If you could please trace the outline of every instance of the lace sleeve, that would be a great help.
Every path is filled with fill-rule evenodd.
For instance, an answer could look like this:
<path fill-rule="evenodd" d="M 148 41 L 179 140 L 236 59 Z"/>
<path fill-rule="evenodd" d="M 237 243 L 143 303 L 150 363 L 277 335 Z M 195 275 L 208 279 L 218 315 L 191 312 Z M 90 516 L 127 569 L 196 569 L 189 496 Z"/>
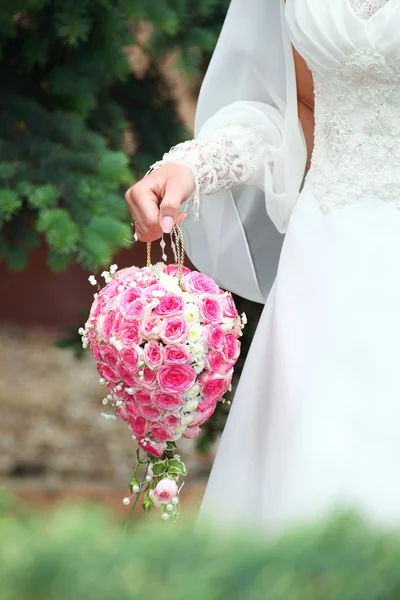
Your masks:
<path fill-rule="evenodd" d="M 187 141 L 177 145 L 164 155 L 162 160 L 154 164 L 150 170 L 154 170 L 166 163 L 177 163 L 185 165 L 191 169 L 195 180 L 195 191 L 191 198 L 193 202 L 193 211 L 196 219 L 199 215 L 200 194 L 210 195 L 223 189 L 227 189 L 242 184 L 257 185 L 263 189 L 264 179 L 265 163 L 270 160 L 271 150 L 271 124 L 266 125 L 263 121 L 257 122 L 250 122 L 242 114 L 232 123 L 219 123 L 220 127 L 211 133 L 201 133 L 198 139 Z"/>

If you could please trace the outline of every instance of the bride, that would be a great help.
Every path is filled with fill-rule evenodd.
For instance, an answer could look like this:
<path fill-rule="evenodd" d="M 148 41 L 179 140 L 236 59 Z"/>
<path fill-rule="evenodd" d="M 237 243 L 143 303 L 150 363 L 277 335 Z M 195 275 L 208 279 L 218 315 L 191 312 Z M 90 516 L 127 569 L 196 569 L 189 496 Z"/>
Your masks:
<path fill-rule="evenodd" d="M 219 520 L 246 520 L 274 531 L 321 515 L 336 508 L 356 508 L 381 525 L 400 522 L 400 483 L 397 479 L 400 440 L 400 0 L 286 0 L 233 0 L 200 95 L 196 123 L 196 139 L 175 146 L 126 196 L 140 240 L 153 241 L 182 221 L 181 204 L 189 198 L 191 217 L 184 223 L 189 255 L 195 265 L 224 287 L 257 302 L 266 302 L 244 369 L 203 502 L 203 514 L 214 513 Z"/>

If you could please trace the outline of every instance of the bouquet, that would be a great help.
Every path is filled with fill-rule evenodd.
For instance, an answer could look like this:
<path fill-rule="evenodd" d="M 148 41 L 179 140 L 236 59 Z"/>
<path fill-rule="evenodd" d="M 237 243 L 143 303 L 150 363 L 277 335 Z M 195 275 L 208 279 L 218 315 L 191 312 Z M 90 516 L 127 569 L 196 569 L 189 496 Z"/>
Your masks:
<path fill-rule="evenodd" d="M 101 383 L 107 390 L 102 404 L 106 407 L 103 417 L 110 419 L 121 418 L 127 425 L 138 445 L 136 467 L 130 485 L 131 495 L 123 500 L 130 505 L 132 497 L 136 495 L 135 507 L 140 495 L 145 511 L 155 506 L 161 508 L 161 518 L 176 520 L 179 513 L 180 476 L 186 476 L 186 468 L 177 451 L 177 442 L 181 437 L 194 438 L 200 433 L 200 427 L 213 413 L 219 401 L 225 402 L 224 394 L 231 389 L 233 368 L 240 354 L 240 337 L 246 321 L 245 315 L 239 316 L 231 294 L 220 289 L 216 283 L 206 275 L 183 266 L 183 239 L 179 229 L 175 233 L 178 264 L 167 265 L 161 262 L 152 266 L 148 247 L 148 264 L 145 268 L 131 267 L 120 270 L 113 264 L 109 271 L 102 273 L 106 285 L 96 293 L 85 327 L 79 330 L 84 348 L 90 346 L 96 361 Z M 88 278 L 93 285 L 98 285 L 93 275 Z"/>

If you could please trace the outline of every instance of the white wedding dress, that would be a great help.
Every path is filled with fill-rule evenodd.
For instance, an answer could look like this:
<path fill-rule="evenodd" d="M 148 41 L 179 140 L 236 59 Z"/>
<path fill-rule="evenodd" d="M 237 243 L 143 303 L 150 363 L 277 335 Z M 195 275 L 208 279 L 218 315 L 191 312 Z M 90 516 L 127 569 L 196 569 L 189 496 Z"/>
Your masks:
<path fill-rule="evenodd" d="M 379 524 L 400 524 L 400 481 L 397 470 L 400 453 L 400 0 L 286 0 L 285 21 L 292 42 L 312 70 L 315 88 L 315 142 L 312 164 L 291 215 L 282 248 L 276 279 L 268 298 L 251 347 L 216 458 L 203 503 L 202 516 L 212 515 L 219 521 L 249 521 L 272 532 L 322 515 L 337 508 L 357 508 Z M 263 164 L 268 161 L 269 145 L 274 131 L 269 108 L 257 103 L 248 103 L 246 110 L 227 106 L 214 131 L 208 123 L 197 140 L 175 147 L 163 160 L 184 162 L 193 169 L 200 192 L 208 194 L 222 188 L 250 182 L 263 186 Z"/>

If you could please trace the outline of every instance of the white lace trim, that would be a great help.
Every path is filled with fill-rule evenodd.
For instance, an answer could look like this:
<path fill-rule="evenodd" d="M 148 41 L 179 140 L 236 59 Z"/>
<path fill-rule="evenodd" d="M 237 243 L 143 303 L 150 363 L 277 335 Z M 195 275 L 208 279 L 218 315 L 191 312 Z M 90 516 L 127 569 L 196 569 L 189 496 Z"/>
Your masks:
<path fill-rule="evenodd" d="M 349 0 L 353 10 L 355 14 L 364 20 L 368 20 L 381 8 L 390 0 Z"/>
<path fill-rule="evenodd" d="M 372 195 L 390 202 L 400 209 L 400 72 L 393 62 L 371 49 L 361 49 L 346 58 L 335 68 L 323 75 L 314 72 L 315 104 L 315 123 L 314 146 L 310 170 L 306 180 L 311 183 L 322 210 L 327 213 L 335 206 L 347 204 L 364 195 Z"/>
<path fill-rule="evenodd" d="M 212 194 L 224 189 L 228 189 L 241 184 L 259 184 L 263 179 L 264 164 L 267 159 L 269 148 L 268 144 L 270 140 L 266 133 L 260 128 L 233 124 L 216 131 L 212 136 L 187 141 L 177 145 L 164 155 L 162 160 L 151 166 L 151 172 L 166 163 L 177 163 L 186 165 L 191 169 L 195 179 L 196 188 L 192 197 L 194 217 L 199 218 L 200 194 Z"/>

